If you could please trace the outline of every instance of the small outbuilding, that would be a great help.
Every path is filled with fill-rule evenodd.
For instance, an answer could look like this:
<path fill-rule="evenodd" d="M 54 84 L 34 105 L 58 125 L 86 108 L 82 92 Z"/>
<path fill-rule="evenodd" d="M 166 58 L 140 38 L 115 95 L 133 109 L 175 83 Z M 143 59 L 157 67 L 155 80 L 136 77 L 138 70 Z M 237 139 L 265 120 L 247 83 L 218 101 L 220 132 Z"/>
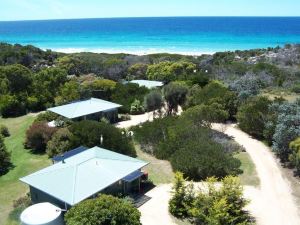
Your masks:
<path fill-rule="evenodd" d="M 137 84 L 141 87 L 143 86 L 149 89 L 151 89 L 161 87 L 165 84 L 164 83 L 160 81 L 143 80 L 142 80 L 131 80 L 133 81 L 129 81 L 129 83 L 133 83 Z"/>
<path fill-rule="evenodd" d="M 144 173 L 140 170 L 147 165 L 147 162 L 98 147 L 94 147 L 86 150 L 81 149 L 78 154 L 66 158 L 60 159 L 54 164 L 48 167 L 20 179 L 23 182 L 29 185 L 32 203 L 48 202 L 62 208 L 67 209 L 76 204 L 88 198 L 96 197 L 99 193 L 114 194 L 127 194 L 139 191 L 141 179 Z"/>
<path fill-rule="evenodd" d="M 48 111 L 55 113 L 68 119 L 77 120 L 87 120 L 85 119 L 94 120 L 99 120 L 104 117 L 105 118 L 112 122 L 116 122 L 118 117 L 118 108 L 122 107 L 122 105 L 100 99 L 94 98 L 89 98 L 91 99 L 77 101 L 64 105 L 56 107 L 50 108 L 49 107 Z"/>

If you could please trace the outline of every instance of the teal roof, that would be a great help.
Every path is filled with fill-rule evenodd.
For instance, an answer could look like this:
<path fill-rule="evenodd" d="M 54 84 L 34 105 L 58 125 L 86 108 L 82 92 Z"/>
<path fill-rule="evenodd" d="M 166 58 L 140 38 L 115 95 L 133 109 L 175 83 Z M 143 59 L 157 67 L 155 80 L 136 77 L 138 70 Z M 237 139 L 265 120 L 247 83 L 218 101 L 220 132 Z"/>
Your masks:
<path fill-rule="evenodd" d="M 50 111 L 70 119 L 76 118 L 92 114 L 99 112 L 103 112 L 112 110 L 121 107 L 121 105 L 107 101 L 95 98 L 91 98 L 91 99 L 79 101 L 64 105 L 52 108 L 49 108 L 48 111 Z"/>
<path fill-rule="evenodd" d="M 163 86 L 164 85 L 163 82 L 158 81 L 142 80 L 133 80 L 129 82 L 131 83 L 135 83 L 139 85 L 140 86 L 144 86 L 150 89 Z"/>
<path fill-rule="evenodd" d="M 87 198 L 99 192 L 109 186 L 117 182 L 132 173 L 149 164 L 138 159 L 120 154 L 104 149 L 98 147 L 94 147 L 64 160 L 64 162 L 60 162 L 43 169 L 20 179 L 23 182 L 60 200 L 70 205 L 74 205 Z"/>

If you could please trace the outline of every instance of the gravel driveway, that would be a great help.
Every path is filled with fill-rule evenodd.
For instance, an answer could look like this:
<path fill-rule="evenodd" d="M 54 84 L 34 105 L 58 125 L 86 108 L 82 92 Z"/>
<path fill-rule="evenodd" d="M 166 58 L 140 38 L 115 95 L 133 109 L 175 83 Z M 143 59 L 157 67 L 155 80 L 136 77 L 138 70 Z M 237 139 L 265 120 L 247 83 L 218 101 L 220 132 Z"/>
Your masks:
<path fill-rule="evenodd" d="M 292 192 L 289 181 L 283 175 L 281 171 L 280 166 L 269 148 L 261 142 L 252 138 L 247 134 L 238 129 L 235 125 L 226 125 L 225 130 L 223 125 L 214 124 L 213 128 L 217 130 L 221 131 L 234 138 L 236 142 L 243 146 L 249 154 L 255 164 L 259 179 L 260 179 L 260 188 L 248 187 L 245 188 L 245 196 L 251 200 L 251 203 L 248 208 L 251 213 L 257 220 L 257 224 L 262 225 L 300 225 L 300 220 L 299 213 Z"/>

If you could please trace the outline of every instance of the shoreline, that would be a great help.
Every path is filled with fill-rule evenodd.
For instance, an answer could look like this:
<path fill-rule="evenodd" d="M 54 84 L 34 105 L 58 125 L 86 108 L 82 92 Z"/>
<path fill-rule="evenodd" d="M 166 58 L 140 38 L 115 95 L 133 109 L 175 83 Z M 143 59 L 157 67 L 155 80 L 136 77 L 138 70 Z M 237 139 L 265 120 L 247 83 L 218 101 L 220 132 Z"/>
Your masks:
<path fill-rule="evenodd" d="M 69 54 L 74 53 L 78 53 L 87 52 L 94 53 L 115 54 L 127 54 L 141 56 L 149 55 L 154 54 L 165 54 L 163 53 L 170 54 L 176 54 L 190 56 L 212 55 L 218 51 L 204 51 L 200 52 L 196 51 L 185 51 L 165 49 L 160 50 L 154 49 L 148 49 L 136 51 L 123 49 L 109 49 L 101 48 L 97 49 L 77 48 L 41 48 L 44 50 L 50 49 L 57 52 Z"/>

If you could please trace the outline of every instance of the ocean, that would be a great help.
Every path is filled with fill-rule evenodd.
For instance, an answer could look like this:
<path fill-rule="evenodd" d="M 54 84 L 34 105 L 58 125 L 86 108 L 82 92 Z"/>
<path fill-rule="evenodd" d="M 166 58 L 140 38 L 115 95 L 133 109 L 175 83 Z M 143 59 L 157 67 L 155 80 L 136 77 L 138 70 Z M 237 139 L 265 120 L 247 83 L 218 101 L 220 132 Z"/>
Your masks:
<path fill-rule="evenodd" d="M 123 18 L 89 19 L 56 20 L 28 21 L 0 22 L 0 42 L 15 43 L 26 45 L 29 44 L 45 49 L 51 49 L 64 52 L 79 52 L 84 51 L 114 53 L 125 53 L 142 54 L 168 52 L 171 53 L 194 54 L 211 53 L 219 51 L 240 50 L 281 46 L 287 43 L 300 43 L 300 17 L 168 17 L 160 17 L 158 18 Z"/>

